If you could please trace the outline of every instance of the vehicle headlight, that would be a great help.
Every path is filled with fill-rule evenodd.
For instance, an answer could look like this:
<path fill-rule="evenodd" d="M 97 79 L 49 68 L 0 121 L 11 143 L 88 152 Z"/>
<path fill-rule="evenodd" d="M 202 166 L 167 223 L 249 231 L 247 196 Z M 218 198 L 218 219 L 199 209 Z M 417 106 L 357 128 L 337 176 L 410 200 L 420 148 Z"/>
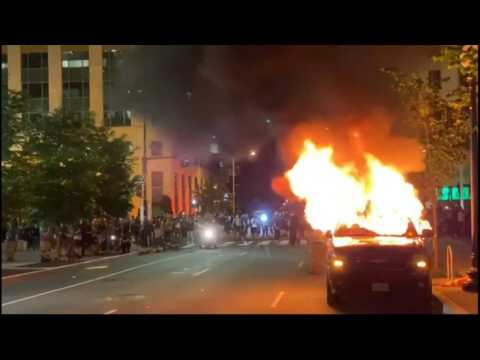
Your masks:
<path fill-rule="evenodd" d="M 215 234 L 216 233 L 212 230 L 214 229 L 206 229 L 204 232 L 204 237 L 209 240 L 214 238 Z"/>
<path fill-rule="evenodd" d="M 112 240 L 116 240 L 116 236 L 115 235 L 111 235 L 110 238 Z"/>
<path fill-rule="evenodd" d="M 333 267 L 337 269 L 342 269 L 344 265 L 344 261 L 340 259 L 334 259 L 332 262 Z"/>
<path fill-rule="evenodd" d="M 426 261 L 424 260 L 417 260 L 415 263 L 415 264 L 418 269 L 426 269 L 428 265 Z"/>

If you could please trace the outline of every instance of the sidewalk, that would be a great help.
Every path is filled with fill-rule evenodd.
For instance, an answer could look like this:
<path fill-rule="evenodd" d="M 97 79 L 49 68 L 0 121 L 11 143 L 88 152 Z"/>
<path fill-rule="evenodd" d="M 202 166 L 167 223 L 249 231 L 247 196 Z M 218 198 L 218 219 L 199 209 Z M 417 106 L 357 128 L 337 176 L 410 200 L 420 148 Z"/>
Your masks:
<path fill-rule="evenodd" d="M 2 269 L 10 269 L 14 268 L 23 267 L 40 263 L 41 260 L 40 251 L 36 250 L 29 249 L 25 251 L 16 252 L 14 257 L 15 261 L 11 262 L 7 262 L 2 259 Z"/>
<path fill-rule="evenodd" d="M 444 305 L 446 312 L 452 314 L 478 314 L 478 293 L 465 292 L 458 283 L 447 286 L 446 269 L 446 262 L 447 246 L 452 246 L 453 257 L 454 279 L 462 278 L 469 270 L 471 266 L 471 255 L 472 247 L 469 239 L 455 239 L 447 237 L 440 238 L 440 252 L 439 271 L 433 274 L 433 290 L 434 294 Z"/>
<path fill-rule="evenodd" d="M 478 293 L 465 292 L 460 286 L 450 286 L 452 287 L 441 286 L 446 283 L 447 278 L 433 278 L 433 293 L 444 305 L 444 312 L 448 314 L 478 314 Z"/>

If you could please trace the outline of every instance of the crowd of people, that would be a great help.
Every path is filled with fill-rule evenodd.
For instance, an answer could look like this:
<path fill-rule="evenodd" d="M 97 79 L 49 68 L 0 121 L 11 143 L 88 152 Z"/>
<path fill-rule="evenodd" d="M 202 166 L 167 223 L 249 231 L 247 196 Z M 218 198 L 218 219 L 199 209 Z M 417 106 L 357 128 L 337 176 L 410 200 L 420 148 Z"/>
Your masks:
<path fill-rule="evenodd" d="M 305 237 L 305 230 L 307 226 L 303 217 L 296 214 L 283 211 L 276 211 L 271 216 L 265 212 L 258 211 L 250 214 L 246 212 L 239 212 L 233 216 L 230 214 L 220 214 L 216 217 L 216 221 L 224 227 L 225 234 L 235 240 L 242 241 L 246 241 L 246 239 L 259 240 L 263 239 L 280 240 L 282 234 L 287 234 L 292 245 L 296 244 Z"/>
<path fill-rule="evenodd" d="M 282 234 L 287 234 L 292 245 L 297 244 L 304 236 L 306 225 L 303 217 L 286 212 L 276 211 L 271 216 L 263 212 L 257 212 L 250 214 L 246 212 L 241 212 L 234 215 L 228 214 L 199 214 L 191 215 L 181 214 L 177 215 L 167 214 L 156 217 L 151 221 L 145 220 L 142 224 L 139 218 L 111 218 L 99 217 L 89 220 L 82 220 L 73 225 L 46 226 L 42 228 L 38 225 L 13 222 L 2 226 L 2 241 L 25 240 L 29 249 L 38 250 L 43 239 L 41 252 L 47 253 L 56 249 L 63 248 L 68 258 L 85 256 L 87 252 L 97 254 L 116 252 L 129 253 L 133 244 L 143 247 L 161 247 L 165 248 L 169 246 L 197 243 L 198 231 L 202 224 L 215 223 L 222 226 L 226 237 L 238 241 L 267 239 L 280 240 Z"/>
<path fill-rule="evenodd" d="M 443 205 L 439 206 L 438 216 L 439 224 L 439 232 L 440 236 L 448 236 L 453 238 L 466 239 L 466 240 L 470 239 L 471 225 L 471 215 L 469 206 L 464 209 L 458 204 L 448 205 Z"/>

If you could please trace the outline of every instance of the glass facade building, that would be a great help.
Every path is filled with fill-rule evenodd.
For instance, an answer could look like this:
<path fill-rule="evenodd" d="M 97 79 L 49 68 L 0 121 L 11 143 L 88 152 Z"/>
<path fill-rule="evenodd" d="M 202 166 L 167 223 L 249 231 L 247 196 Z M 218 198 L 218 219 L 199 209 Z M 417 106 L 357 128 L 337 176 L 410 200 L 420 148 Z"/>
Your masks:
<path fill-rule="evenodd" d="M 63 90 L 63 106 L 65 110 L 72 112 L 81 116 L 86 116 L 89 112 L 89 56 L 88 51 L 69 51 L 62 53 L 62 68 Z"/>
<path fill-rule="evenodd" d="M 22 55 L 22 75 L 22 91 L 26 99 L 27 115 L 33 116 L 37 114 L 47 113 L 49 109 L 48 69 L 48 53 L 26 53 Z"/>
<path fill-rule="evenodd" d="M 124 55 L 123 51 L 112 49 L 104 49 L 103 54 L 103 81 L 104 103 L 104 118 L 106 126 L 110 127 L 125 126 L 131 126 L 132 115 L 131 111 L 122 107 L 118 106 L 115 100 L 115 95 L 118 94 L 118 86 L 121 72 L 121 68 L 124 60 Z"/>

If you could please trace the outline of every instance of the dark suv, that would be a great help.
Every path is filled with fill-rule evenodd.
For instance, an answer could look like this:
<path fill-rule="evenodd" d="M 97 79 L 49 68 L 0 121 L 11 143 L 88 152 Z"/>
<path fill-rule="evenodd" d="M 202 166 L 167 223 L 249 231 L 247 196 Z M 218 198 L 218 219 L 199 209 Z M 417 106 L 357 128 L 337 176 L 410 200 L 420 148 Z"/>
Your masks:
<path fill-rule="evenodd" d="M 343 229 L 327 240 L 327 303 L 331 306 L 336 306 L 348 301 L 372 300 L 376 298 L 389 303 L 397 302 L 401 303 L 410 302 L 418 308 L 428 312 L 431 304 L 432 290 L 429 255 L 423 239 L 419 236 L 410 237 L 404 236 L 381 236 L 367 230 L 355 230 Z"/>

